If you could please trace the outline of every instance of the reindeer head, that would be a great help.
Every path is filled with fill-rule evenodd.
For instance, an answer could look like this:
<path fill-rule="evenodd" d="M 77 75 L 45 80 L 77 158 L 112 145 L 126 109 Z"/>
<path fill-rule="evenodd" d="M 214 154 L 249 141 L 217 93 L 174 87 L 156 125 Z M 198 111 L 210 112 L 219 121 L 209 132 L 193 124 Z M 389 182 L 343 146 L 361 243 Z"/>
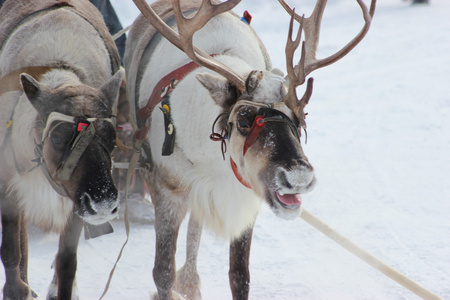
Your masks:
<path fill-rule="evenodd" d="M 376 0 L 373 0 L 369 11 L 362 0 L 356 0 L 362 9 L 365 21 L 364 29 L 349 43 L 342 49 L 330 57 L 319 60 L 315 57 L 318 44 L 321 20 L 327 0 L 319 0 L 310 18 L 301 17 L 282 0 L 278 0 L 291 16 L 288 40 L 286 47 L 287 77 L 285 81 L 279 74 L 267 71 L 254 71 L 249 74 L 238 74 L 193 45 L 193 34 L 200 29 L 213 17 L 229 10 L 238 4 L 241 0 L 230 0 L 215 5 L 209 0 L 204 0 L 193 18 L 187 18 L 183 15 L 179 1 L 171 0 L 179 33 L 175 32 L 162 21 L 144 0 L 133 0 L 143 14 L 157 30 L 173 44 L 186 53 L 193 61 L 214 71 L 222 76 L 218 76 L 207 73 L 197 75 L 197 78 L 208 91 L 213 99 L 224 110 L 213 126 L 212 139 L 221 140 L 223 153 L 228 143 L 231 168 L 241 182 L 267 201 L 274 211 L 284 218 L 297 217 L 300 211 L 300 194 L 311 190 L 315 182 L 313 169 L 303 152 L 300 142 L 300 132 L 306 129 L 304 109 L 310 99 L 312 91 L 312 77 L 308 81 L 305 94 L 299 101 L 296 92 L 296 87 L 304 83 L 307 75 L 314 70 L 330 64 L 340 59 L 353 49 L 362 39 L 367 32 L 375 9 Z M 294 68 L 293 64 L 293 56 L 300 43 L 302 32 L 305 32 L 300 61 Z M 294 19 L 300 23 L 297 37 L 293 41 L 292 36 Z"/>
<path fill-rule="evenodd" d="M 37 144 L 36 151 L 44 167 L 42 172 L 48 172 L 49 181 L 59 193 L 72 199 L 75 205 L 76 213 L 86 221 L 93 224 L 101 224 L 117 216 L 118 204 L 118 193 L 111 176 L 111 156 L 115 143 L 115 123 L 112 119 L 117 104 L 119 89 L 122 79 L 122 72 L 118 71 L 100 90 L 81 84 L 61 86 L 55 89 L 51 89 L 37 81 L 29 75 L 25 74 L 20 75 L 24 92 L 31 103 L 38 112 Z"/>
<path fill-rule="evenodd" d="M 242 184 L 251 189 L 268 203 L 276 214 L 284 218 L 290 218 L 297 217 L 300 211 L 301 199 L 300 195 L 309 191 L 314 187 L 315 179 L 313 168 L 302 150 L 300 139 L 300 121 L 297 117 L 286 105 L 283 101 L 287 96 L 287 90 L 284 84 L 284 79 L 278 72 L 260 71 L 252 71 L 248 76 L 245 82 L 245 91 L 236 99 L 230 100 L 227 94 L 231 87 L 228 81 L 220 77 L 206 73 L 200 74 L 196 77 L 210 93 L 215 102 L 223 108 L 224 112 L 220 116 L 213 129 L 212 137 L 218 139 L 227 144 L 231 168 Z"/>

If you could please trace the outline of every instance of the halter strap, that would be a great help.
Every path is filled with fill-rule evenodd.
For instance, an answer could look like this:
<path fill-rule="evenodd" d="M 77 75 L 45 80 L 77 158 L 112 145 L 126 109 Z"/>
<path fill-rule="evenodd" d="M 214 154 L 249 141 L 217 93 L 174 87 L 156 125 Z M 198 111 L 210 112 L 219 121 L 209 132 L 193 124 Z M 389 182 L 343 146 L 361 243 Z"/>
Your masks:
<path fill-rule="evenodd" d="M 82 155 L 93 139 L 95 135 L 95 127 L 92 123 L 98 120 L 102 120 L 110 122 L 114 127 L 114 121 L 110 118 L 89 118 L 81 120 L 75 117 L 56 112 L 52 112 L 47 119 L 46 127 L 44 129 L 41 141 L 41 145 L 43 145 L 44 141 L 48 135 L 56 126 L 52 126 L 55 121 L 73 123 L 78 125 L 76 129 L 78 133 L 70 149 L 69 155 L 62 161 L 60 166 L 57 171 L 57 178 L 63 180 L 69 180 Z M 45 160 L 41 159 L 42 163 Z M 43 163 L 41 166 L 45 166 Z"/>
<path fill-rule="evenodd" d="M 235 176 L 240 183 L 246 187 L 250 189 L 252 189 L 252 188 L 248 182 L 244 180 L 242 176 L 237 169 L 236 163 L 234 161 L 230 155 L 230 162 L 232 170 Z"/>
<path fill-rule="evenodd" d="M 57 112 L 51 112 L 48 117 L 47 120 L 46 125 L 43 131 L 43 132 L 41 140 L 42 143 L 52 129 L 52 126 L 51 126 L 54 121 L 58 121 L 72 123 L 76 124 L 77 122 L 77 118 L 73 116 L 67 115 Z M 94 117 L 96 118 L 86 118 L 86 122 L 92 123 L 97 120 L 104 120 L 109 122 L 114 126 L 115 126 L 114 121 L 110 118 L 98 118 Z M 84 128 L 77 128 L 78 131 L 82 131 L 80 130 Z M 85 124 L 88 125 L 90 124 Z"/>
<path fill-rule="evenodd" d="M 277 122 L 286 123 L 298 140 L 300 139 L 300 135 L 294 122 L 282 113 L 279 109 L 285 103 L 265 104 L 257 103 L 244 99 L 237 101 L 237 102 L 229 114 L 223 113 L 218 116 L 212 126 L 212 133 L 209 138 L 214 141 L 221 141 L 222 154 L 225 160 L 226 144 L 225 140 L 228 139 L 231 134 L 231 127 L 232 125 L 228 120 L 232 119 L 241 106 L 247 105 L 255 107 L 260 107 L 248 134 L 244 142 L 243 151 L 243 157 L 258 138 L 261 131 L 267 122 Z M 252 189 L 251 185 L 243 179 L 242 175 L 238 172 L 237 166 L 230 155 L 230 162 L 233 173 L 239 182 L 247 188 Z M 223 129 L 221 133 L 215 132 L 215 126 L 219 119 L 225 116 L 227 128 Z M 276 115 L 265 117 L 263 110 L 268 109 L 278 110 L 280 113 Z"/>

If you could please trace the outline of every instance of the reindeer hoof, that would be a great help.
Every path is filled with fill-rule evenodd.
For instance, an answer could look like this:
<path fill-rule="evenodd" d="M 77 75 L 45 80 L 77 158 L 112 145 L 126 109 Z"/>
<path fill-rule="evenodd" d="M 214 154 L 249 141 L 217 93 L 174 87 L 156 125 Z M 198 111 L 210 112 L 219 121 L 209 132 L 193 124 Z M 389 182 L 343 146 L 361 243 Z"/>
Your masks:
<path fill-rule="evenodd" d="M 5 285 L 4 289 L 3 290 L 3 299 L 6 300 L 32 300 L 37 298 L 38 297 L 36 293 L 32 290 L 30 289 L 28 285 L 22 282 L 19 286 L 15 286 L 14 288 L 9 287 Z"/>
<path fill-rule="evenodd" d="M 48 292 L 46 299 L 47 300 L 57 300 L 58 298 L 58 288 L 55 277 L 54 278 L 51 284 L 49 285 Z M 78 290 L 77 288 L 76 281 L 74 281 L 73 287 L 71 300 L 79 300 Z"/>
<path fill-rule="evenodd" d="M 175 286 L 175 290 L 179 293 L 185 296 L 186 299 L 193 300 L 201 300 L 202 298 L 200 288 L 201 284 L 200 282 L 200 278 L 197 272 L 185 266 L 183 266 L 177 273 L 176 281 Z"/>

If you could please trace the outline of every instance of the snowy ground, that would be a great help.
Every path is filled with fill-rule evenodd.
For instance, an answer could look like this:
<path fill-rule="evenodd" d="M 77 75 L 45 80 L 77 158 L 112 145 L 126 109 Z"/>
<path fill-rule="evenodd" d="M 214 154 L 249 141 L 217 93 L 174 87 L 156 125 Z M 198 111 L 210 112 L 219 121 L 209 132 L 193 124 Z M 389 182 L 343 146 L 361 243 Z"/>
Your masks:
<path fill-rule="evenodd" d="M 367 37 L 352 53 L 336 64 L 314 73 L 315 90 L 308 108 L 308 144 L 303 148 L 316 169 L 318 184 L 313 192 L 304 196 L 304 206 L 362 247 L 444 299 L 450 299 L 450 21 L 450 0 L 432 0 L 430 5 L 411 6 L 409 2 L 398 0 L 380 0 L 372 27 Z M 362 262 L 301 220 L 289 221 L 279 220 L 266 207 L 256 222 L 251 257 L 251 299 L 419 299 L 415 295 Z M 149 299 L 149 294 L 155 290 L 151 274 L 154 254 L 154 232 L 151 225 L 132 224 L 130 240 L 116 271 L 110 290 L 104 299 Z M 125 237 L 124 225 L 117 220 L 114 234 L 87 241 L 82 240 L 79 249 L 78 280 L 81 299 L 98 299 Z M 253 16 L 252 24 L 265 43 L 276 67 L 284 69 L 284 48 L 288 18 L 275 1 L 252 1 L 246 0 L 234 10 L 240 14 L 247 8 Z M 199 257 L 199 269 L 202 279 L 204 299 L 231 299 L 228 284 L 228 244 L 205 231 Z M 319 57 L 332 53 L 349 40 L 360 28 L 362 21 L 356 2 L 349 0 L 330 0 L 325 15 Z M 29 274 L 31 286 L 43 299 L 52 276 L 51 263 L 57 248 L 57 237 L 36 232 L 31 232 Z M 131 0 L 113 0 L 124 26 L 130 24 L 137 13 Z M 291 0 L 299 11 L 310 13 L 314 0 Z M 184 258 L 184 226 L 181 233 L 177 260 L 180 267 Z M 1 269 L 0 284 L 4 283 L 4 273 Z"/>

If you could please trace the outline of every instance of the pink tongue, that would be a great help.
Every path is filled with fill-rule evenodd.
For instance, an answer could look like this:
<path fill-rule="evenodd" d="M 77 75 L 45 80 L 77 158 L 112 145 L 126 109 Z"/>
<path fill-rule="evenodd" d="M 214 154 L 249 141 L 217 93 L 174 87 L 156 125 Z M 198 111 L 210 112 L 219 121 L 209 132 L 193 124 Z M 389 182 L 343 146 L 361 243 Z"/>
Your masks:
<path fill-rule="evenodd" d="M 301 195 L 299 194 L 287 194 L 283 195 L 283 196 L 278 193 L 277 192 L 277 196 L 279 200 L 279 201 L 286 205 L 301 205 Z"/>

